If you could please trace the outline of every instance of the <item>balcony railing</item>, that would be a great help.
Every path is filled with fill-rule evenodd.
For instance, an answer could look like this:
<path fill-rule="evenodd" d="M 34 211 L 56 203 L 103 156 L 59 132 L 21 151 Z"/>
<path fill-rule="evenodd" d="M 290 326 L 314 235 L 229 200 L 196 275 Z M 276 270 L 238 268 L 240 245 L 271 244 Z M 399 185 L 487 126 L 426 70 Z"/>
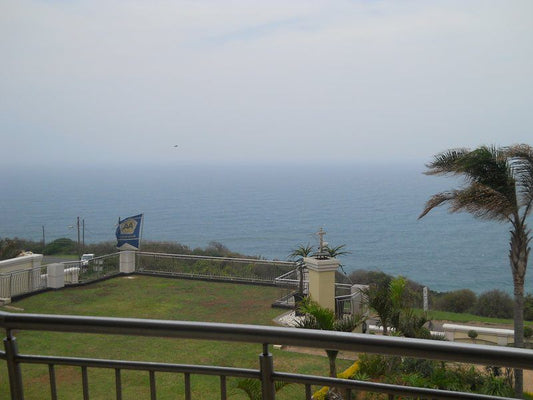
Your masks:
<path fill-rule="evenodd" d="M 185 400 L 191 399 L 191 375 L 214 375 L 220 377 L 220 399 L 227 399 L 226 379 L 232 377 L 260 379 L 263 400 L 275 399 L 275 382 L 288 382 L 304 385 L 307 400 L 311 399 L 312 385 L 334 386 L 342 390 L 346 398 L 350 398 L 351 393 L 358 391 L 372 392 L 431 399 L 503 399 L 498 397 L 467 393 L 325 377 L 283 372 L 274 369 L 273 357 L 269 350 L 270 345 L 275 344 L 296 346 L 320 349 L 334 349 L 368 353 L 374 353 L 490 365 L 494 365 L 533 370 L 533 350 L 502 347 L 462 344 L 448 342 L 289 328 L 217 323 L 55 315 L 23 314 L 0 312 L 0 326 L 6 330 L 5 351 L 0 353 L 0 359 L 5 360 L 7 366 L 12 400 L 24 400 L 24 381 L 21 364 L 40 364 L 48 366 L 50 399 L 57 399 L 55 367 L 66 365 L 80 368 L 84 400 L 90 399 L 88 368 L 102 368 L 114 370 L 116 387 L 115 398 L 122 399 L 122 388 L 121 371 L 126 370 L 146 371 L 149 377 L 151 399 L 157 400 L 156 374 L 161 372 L 183 374 L 185 383 Z M 14 330 L 90 333 L 105 335 L 128 335 L 152 337 L 183 338 L 221 342 L 225 341 L 257 344 L 261 349 L 258 369 L 251 369 L 216 366 L 172 364 L 165 363 L 54 356 L 30 355 L 19 352 Z M 105 354 L 106 348 L 98 349 L 99 354 Z"/>

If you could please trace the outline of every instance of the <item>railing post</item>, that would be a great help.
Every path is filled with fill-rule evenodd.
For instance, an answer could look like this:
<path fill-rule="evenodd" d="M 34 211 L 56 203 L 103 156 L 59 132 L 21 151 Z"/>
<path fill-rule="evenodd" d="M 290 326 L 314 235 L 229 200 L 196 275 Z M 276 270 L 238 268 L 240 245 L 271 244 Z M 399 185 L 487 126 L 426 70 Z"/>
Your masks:
<path fill-rule="evenodd" d="M 128 251 L 121 251 L 119 257 L 119 271 L 122 273 L 130 274 L 135 272 L 136 254 L 134 251 Z"/>
<path fill-rule="evenodd" d="M 261 375 L 262 395 L 262 400 L 275 400 L 275 386 L 272 378 L 273 370 L 273 358 L 271 353 L 269 353 L 268 344 L 263 344 L 263 352 L 260 356 L 260 371 Z"/>
<path fill-rule="evenodd" d="M 22 377 L 20 365 L 16 360 L 18 352 L 18 348 L 15 337 L 11 335 L 11 331 L 8 330 L 6 338 L 4 338 L 4 343 L 9 379 L 11 398 L 13 400 L 23 400 L 24 398 L 23 392 Z"/>

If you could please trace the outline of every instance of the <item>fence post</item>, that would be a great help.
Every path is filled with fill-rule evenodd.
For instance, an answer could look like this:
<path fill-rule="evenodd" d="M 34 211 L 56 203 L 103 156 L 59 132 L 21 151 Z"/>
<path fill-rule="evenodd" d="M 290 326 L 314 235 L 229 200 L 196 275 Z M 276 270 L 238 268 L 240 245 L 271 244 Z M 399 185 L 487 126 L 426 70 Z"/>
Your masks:
<path fill-rule="evenodd" d="M 59 263 L 55 263 L 47 266 L 47 286 L 50 288 L 57 289 L 61 288 L 65 286 L 65 282 L 64 265 Z"/>
<path fill-rule="evenodd" d="M 130 274 L 135 272 L 135 251 L 131 251 L 127 250 L 129 251 L 120 251 L 119 259 L 120 271 L 122 273 Z"/>
<path fill-rule="evenodd" d="M 22 380 L 22 376 L 21 372 L 20 365 L 16 360 L 18 352 L 18 348 L 15 337 L 11 335 L 11 331 L 8 330 L 6 338 L 4 338 L 4 345 L 6 357 L 9 379 L 11 398 L 13 400 L 23 400 L 24 398 Z"/>
<path fill-rule="evenodd" d="M 260 356 L 260 371 L 261 375 L 262 395 L 262 400 L 275 400 L 275 387 L 274 382 L 272 378 L 273 370 L 273 358 L 271 353 L 269 353 L 268 344 L 263 344 L 263 352 Z"/>

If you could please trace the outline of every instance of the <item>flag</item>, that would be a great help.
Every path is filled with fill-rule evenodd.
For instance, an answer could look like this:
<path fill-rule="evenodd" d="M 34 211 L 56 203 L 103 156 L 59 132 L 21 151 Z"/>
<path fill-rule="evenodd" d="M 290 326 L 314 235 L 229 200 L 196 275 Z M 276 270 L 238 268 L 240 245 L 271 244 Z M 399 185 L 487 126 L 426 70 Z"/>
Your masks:
<path fill-rule="evenodd" d="M 140 242 L 141 228 L 143 220 L 143 213 L 138 215 L 132 216 L 121 220 L 120 217 L 118 226 L 116 230 L 117 246 L 118 250 L 138 250 L 140 247 Z"/>

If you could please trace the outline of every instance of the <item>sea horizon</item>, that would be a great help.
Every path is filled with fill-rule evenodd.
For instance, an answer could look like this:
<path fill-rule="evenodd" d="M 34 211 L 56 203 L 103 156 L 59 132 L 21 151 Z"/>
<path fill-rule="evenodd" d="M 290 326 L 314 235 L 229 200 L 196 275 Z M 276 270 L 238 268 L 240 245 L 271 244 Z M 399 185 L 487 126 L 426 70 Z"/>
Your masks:
<path fill-rule="evenodd" d="M 512 294 L 512 281 L 508 258 L 509 226 L 493 221 L 480 221 L 467 214 L 448 214 L 445 208 L 436 209 L 421 220 L 417 219 L 430 195 L 460 186 L 460 180 L 423 175 L 424 164 L 416 162 L 393 162 L 386 164 L 372 163 L 257 164 L 169 165 L 132 166 L 87 168 L 83 166 L 9 169 L 0 179 L 0 237 L 18 237 L 40 241 L 44 224 L 47 243 L 62 236 L 75 239 L 77 232 L 72 228 L 78 216 L 85 220 L 85 239 L 87 243 L 113 241 L 117 218 L 144 213 L 143 239 L 157 241 L 174 241 L 193 248 L 206 246 L 212 241 L 220 242 L 231 250 L 252 256 L 284 260 L 297 245 L 318 243 L 315 233 L 322 227 L 327 233 L 325 239 L 333 246 L 344 244 L 350 253 L 339 258 L 347 273 L 356 269 L 377 270 L 394 275 L 402 275 L 440 292 L 468 288 L 478 293 L 492 289 L 500 289 Z M 526 291 L 533 292 L 532 279 L 526 276 Z"/>

